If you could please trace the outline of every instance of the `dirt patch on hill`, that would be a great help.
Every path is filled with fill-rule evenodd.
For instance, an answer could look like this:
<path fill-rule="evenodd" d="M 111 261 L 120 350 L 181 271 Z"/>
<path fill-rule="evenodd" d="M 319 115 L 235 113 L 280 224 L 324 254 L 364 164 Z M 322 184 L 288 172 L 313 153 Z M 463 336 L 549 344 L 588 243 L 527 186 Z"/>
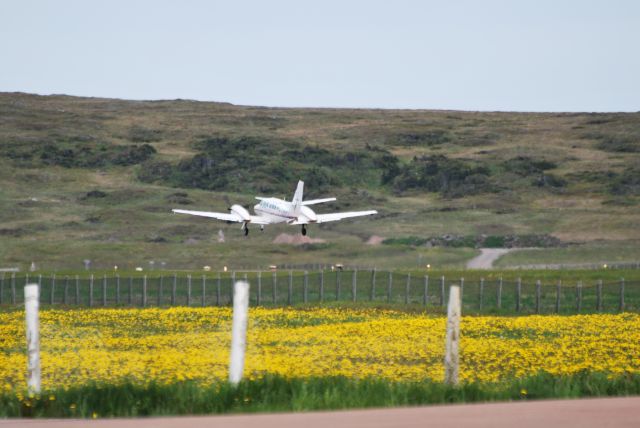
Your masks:
<path fill-rule="evenodd" d="M 317 238 L 311 238 L 307 236 L 287 234 L 288 233 L 282 233 L 275 238 L 272 242 L 275 244 L 282 244 L 299 245 L 308 244 L 323 243 L 327 242 L 323 239 Z"/>
<path fill-rule="evenodd" d="M 366 242 L 365 244 L 368 245 L 381 245 L 382 243 L 386 238 L 376 235 L 372 235 Z"/>

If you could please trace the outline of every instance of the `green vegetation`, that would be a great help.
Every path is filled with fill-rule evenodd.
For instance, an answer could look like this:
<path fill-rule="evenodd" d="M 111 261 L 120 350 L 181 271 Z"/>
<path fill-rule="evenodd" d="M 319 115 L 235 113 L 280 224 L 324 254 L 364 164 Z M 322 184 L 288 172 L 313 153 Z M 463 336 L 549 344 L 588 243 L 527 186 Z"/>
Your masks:
<path fill-rule="evenodd" d="M 467 237 L 487 237 L 487 246 L 510 245 L 510 237 L 549 236 L 557 240 L 547 246 L 570 244 L 572 248 L 590 248 L 577 263 L 619 260 L 623 252 L 627 261 L 640 260 L 640 216 L 636 215 L 640 194 L 639 114 L 544 114 L 377 110 L 279 109 L 184 101 L 142 102 L 0 93 L 0 114 L 4 121 L 0 133 L 0 267 L 18 266 L 25 270 L 33 260 L 42 269 L 80 269 L 83 259 L 91 259 L 95 268 L 148 266 L 149 261 L 165 262 L 169 268 L 197 269 L 205 265 L 243 269 L 279 264 L 344 264 L 411 269 L 426 261 L 434 266 L 460 268 L 476 253 Z M 262 234 L 254 227 L 246 240 L 237 226 L 170 214 L 170 208 L 223 211 L 236 201 L 251 209 L 256 194 L 290 198 L 297 178 L 305 180 L 307 197 L 337 196 L 338 202 L 315 207 L 320 212 L 374 208 L 380 215 L 309 227 L 310 236 L 327 242 L 303 246 L 272 243 L 279 233 L 298 234 L 296 228 L 282 226 L 270 227 Z M 428 248 L 419 242 L 445 236 L 465 237 L 463 245 Z M 569 251 L 556 251 L 552 264 L 575 260 Z M 395 243 L 391 245 L 364 245 L 374 235 Z M 225 244 L 218 243 L 218 230 L 225 233 Z M 405 237 L 416 237 L 410 245 L 401 244 Z"/>
<path fill-rule="evenodd" d="M 545 235 L 492 235 L 466 236 L 446 235 L 439 237 L 420 237 L 414 236 L 391 238 L 385 239 L 382 243 L 386 245 L 404 245 L 416 247 L 424 246 L 431 247 L 435 246 L 457 248 L 465 247 L 472 248 L 498 248 L 555 247 L 562 246 L 562 242 L 553 236 Z"/>
<path fill-rule="evenodd" d="M 421 405 L 429 404 L 586 397 L 640 395 L 640 375 L 624 375 L 610 379 L 606 374 L 585 372 L 572 376 L 554 376 L 544 373 L 531 377 L 498 384 L 469 383 L 454 387 L 430 381 L 418 382 L 393 382 L 375 379 L 354 380 L 341 377 L 294 379 L 272 376 L 257 380 L 243 380 L 236 388 L 225 382 L 201 387 L 193 383 L 181 383 L 169 385 L 152 384 L 144 386 L 130 384 L 85 386 L 63 390 L 46 391 L 36 397 L 20 399 L 13 391 L 0 393 L 0 417 L 62 417 L 99 418 L 135 416 L 292 411 L 318 410 Z"/>
<path fill-rule="evenodd" d="M 281 138 L 247 137 L 232 138 L 222 137 L 211 137 L 195 143 L 194 148 L 200 151 L 194 156 L 175 164 L 159 161 L 150 161 L 142 166 L 138 178 L 146 182 L 157 182 L 179 187 L 240 192 L 254 191 L 267 194 L 277 192 L 291 193 L 292 184 L 303 178 L 311 194 L 321 192 L 344 185 L 357 186 L 376 184 L 380 174 L 389 174 L 380 168 L 385 165 L 385 159 L 394 157 L 383 149 L 355 151 L 330 151 L 317 146 L 305 147 L 296 141 Z"/>

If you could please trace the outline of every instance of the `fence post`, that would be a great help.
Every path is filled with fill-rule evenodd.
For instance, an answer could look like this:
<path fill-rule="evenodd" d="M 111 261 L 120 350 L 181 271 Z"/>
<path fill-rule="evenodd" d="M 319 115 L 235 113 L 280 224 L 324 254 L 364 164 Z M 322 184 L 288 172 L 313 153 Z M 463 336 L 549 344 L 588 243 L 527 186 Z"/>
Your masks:
<path fill-rule="evenodd" d="M 161 275 L 159 279 L 157 294 L 157 305 L 158 307 L 162 306 L 163 300 L 163 275 Z"/>
<path fill-rule="evenodd" d="M 535 312 L 536 314 L 540 314 L 540 310 L 541 310 L 540 306 L 541 300 L 541 281 L 537 279 L 536 284 L 535 305 Z"/>
<path fill-rule="evenodd" d="M 120 278 L 119 274 L 117 274 L 115 275 L 116 283 L 116 305 L 119 305 L 120 303 Z"/>
<path fill-rule="evenodd" d="M 63 302 L 66 306 L 68 303 L 68 293 L 69 281 L 69 277 L 67 276 L 65 276 L 64 289 Z"/>
<path fill-rule="evenodd" d="M 217 276 L 216 295 L 216 306 L 220 306 L 221 292 L 221 276 L 219 272 L 218 272 Z"/>
<path fill-rule="evenodd" d="M 503 280 L 502 275 L 499 279 L 498 283 L 497 294 L 497 308 L 500 309 L 501 309 L 502 305 L 502 296 Z"/>
<path fill-rule="evenodd" d="M 249 283 L 245 281 L 239 281 L 233 284 L 234 289 L 233 308 L 232 341 L 230 357 L 229 381 L 234 387 L 241 381 L 243 373 L 246 342 L 249 296 Z"/>
<path fill-rule="evenodd" d="M 320 283 L 319 298 L 320 302 L 323 302 L 324 298 L 324 269 L 320 270 Z"/>
<path fill-rule="evenodd" d="M 391 302 L 392 294 L 393 277 L 393 273 L 390 271 L 388 276 L 387 293 L 387 302 Z"/>
<path fill-rule="evenodd" d="M 303 302 L 306 304 L 308 301 L 308 271 L 305 270 L 304 273 L 303 295 Z"/>
<path fill-rule="evenodd" d="M 262 290 L 261 277 L 261 271 L 258 271 L 257 274 L 257 289 L 256 306 L 259 306 L 261 303 L 261 294 Z"/>
<path fill-rule="evenodd" d="M 520 312 L 521 304 L 521 279 L 519 276 L 516 283 L 516 299 L 515 306 L 516 312 Z"/>
<path fill-rule="evenodd" d="M 172 286 L 171 301 L 171 305 L 174 306 L 175 306 L 176 302 L 177 284 L 177 273 L 174 273 Z"/>
<path fill-rule="evenodd" d="M 449 301 L 447 313 L 447 328 L 446 333 L 445 356 L 444 362 L 445 366 L 445 383 L 451 385 L 457 385 L 458 381 L 459 353 L 460 320 L 461 312 L 461 307 L 460 288 L 457 286 L 450 286 Z"/>
<path fill-rule="evenodd" d="M 192 287 L 191 274 L 188 274 L 187 277 L 187 305 L 188 307 L 191 306 L 191 299 Z"/>
<path fill-rule="evenodd" d="M 50 296 L 50 304 L 53 305 L 55 301 L 55 290 L 56 274 L 53 274 L 52 276 L 52 280 Z"/>
<path fill-rule="evenodd" d="M 132 306 L 133 302 L 133 277 L 130 276 L 128 279 L 129 279 L 128 284 L 128 305 L 131 306 Z"/>
<path fill-rule="evenodd" d="M 80 304 L 80 294 L 79 277 L 77 274 L 75 277 L 75 304 L 78 305 Z"/>
<path fill-rule="evenodd" d="M 232 306 L 233 305 L 234 289 L 234 285 L 236 281 L 236 272 L 234 271 L 232 271 L 231 276 L 231 282 L 229 300 Z"/>
<path fill-rule="evenodd" d="M 288 289 L 287 304 L 290 306 L 292 304 L 293 284 L 293 279 L 292 270 L 289 270 L 288 283 Z"/>
<path fill-rule="evenodd" d="M 24 287 L 25 312 L 26 324 L 26 338 L 27 342 L 28 370 L 27 376 L 28 392 L 35 394 L 40 393 L 40 388 L 41 384 L 40 379 L 40 356 L 39 323 L 39 286 L 36 284 L 30 284 Z"/>
<path fill-rule="evenodd" d="M 460 280 L 460 294 L 461 308 L 464 304 L 464 280 L 463 276 Z"/>
<path fill-rule="evenodd" d="M 144 275 L 143 278 L 143 291 L 142 302 L 142 306 L 145 307 L 147 306 L 147 275 Z"/>
<path fill-rule="evenodd" d="M 16 297 L 15 278 L 15 273 L 12 273 L 11 276 L 11 300 L 12 304 L 16 304 Z"/>
<path fill-rule="evenodd" d="M 103 307 L 107 305 L 107 282 L 106 273 L 103 277 L 102 292 L 102 305 Z"/>
<path fill-rule="evenodd" d="M 445 305 L 445 277 L 444 274 L 441 278 L 441 289 L 440 304 L 443 308 Z"/>
<path fill-rule="evenodd" d="M 597 283 L 597 297 L 596 308 L 599 313 L 603 310 L 602 293 L 602 289 L 603 283 L 602 285 L 602 280 L 598 280 Z"/>
<path fill-rule="evenodd" d="M 428 303 L 428 293 L 429 279 L 428 275 L 425 275 L 424 278 L 424 286 L 423 305 L 426 307 Z"/>
<path fill-rule="evenodd" d="M 273 271 L 272 276 L 272 284 L 273 290 L 272 288 L 273 299 L 273 303 L 276 304 L 277 300 L 277 271 Z"/>
<path fill-rule="evenodd" d="M 355 268 L 352 272 L 352 301 L 355 302 L 356 302 L 357 298 L 357 271 Z"/>
<path fill-rule="evenodd" d="M 578 281 L 576 288 L 576 295 L 577 301 L 576 308 L 577 312 L 580 312 L 581 310 L 582 298 L 582 282 L 580 281 Z"/>
<path fill-rule="evenodd" d="M 624 297 L 625 291 L 625 282 L 624 278 L 621 278 L 620 283 L 619 304 L 619 310 L 620 312 L 624 312 L 625 308 L 625 301 Z"/>
<path fill-rule="evenodd" d="M 92 307 L 93 305 L 93 292 L 94 278 L 93 274 L 90 275 L 89 288 L 89 306 Z"/>
<path fill-rule="evenodd" d="M 202 278 L 202 282 L 201 301 L 201 306 L 204 307 L 206 306 L 206 275 L 203 275 Z"/>
<path fill-rule="evenodd" d="M 560 311 L 560 303 L 561 289 L 562 281 L 560 280 L 558 280 L 556 287 L 556 294 L 555 311 L 557 315 Z"/>
<path fill-rule="evenodd" d="M 376 269 L 374 268 L 371 273 L 371 282 L 370 297 L 370 301 L 374 301 L 375 299 L 376 276 Z"/>
<path fill-rule="evenodd" d="M 405 289 L 405 305 L 409 304 L 410 287 L 411 283 L 411 275 L 409 272 L 407 275 Z"/>
<path fill-rule="evenodd" d="M 338 301 L 340 300 L 341 282 L 341 272 L 338 268 L 338 270 L 336 270 L 336 300 Z"/>
<path fill-rule="evenodd" d="M 483 305 L 484 285 L 484 278 L 482 278 L 480 279 L 479 290 L 479 311 L 481 312 L 483 309 Z"/>

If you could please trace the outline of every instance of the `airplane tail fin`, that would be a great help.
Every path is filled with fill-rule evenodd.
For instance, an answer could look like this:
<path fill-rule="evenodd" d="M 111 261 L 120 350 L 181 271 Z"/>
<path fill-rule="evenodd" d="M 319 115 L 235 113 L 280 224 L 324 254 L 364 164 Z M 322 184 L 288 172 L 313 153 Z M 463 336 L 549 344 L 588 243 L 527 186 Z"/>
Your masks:
<path fill-rule="evenodd" d="M 293 206 L 296 213 L 299 213 L 301 205 L 302 205 L 303 197 L 303 193 L 304 183 L 303 181 L 299 181 L 295 192 L 292 201 Z"/>

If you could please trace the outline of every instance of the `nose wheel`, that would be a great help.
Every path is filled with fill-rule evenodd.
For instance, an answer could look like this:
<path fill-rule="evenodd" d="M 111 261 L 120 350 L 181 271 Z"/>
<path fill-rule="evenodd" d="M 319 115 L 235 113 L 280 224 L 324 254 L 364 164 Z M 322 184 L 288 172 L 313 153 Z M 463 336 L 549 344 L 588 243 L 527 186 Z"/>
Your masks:
<path fill-rule="evenodd" d="M 305 225 L 302 225 L 301 232 L 303 236 L 306 236 L 307 235 L 307 231 Z"/>
<path fill-rule="evenodd" d="M 244 236 L 248 236 L 249 232 L 249 231 L 247 223 L 243 223 L 242 227 L 243 233 L 244 231 Z"/>

